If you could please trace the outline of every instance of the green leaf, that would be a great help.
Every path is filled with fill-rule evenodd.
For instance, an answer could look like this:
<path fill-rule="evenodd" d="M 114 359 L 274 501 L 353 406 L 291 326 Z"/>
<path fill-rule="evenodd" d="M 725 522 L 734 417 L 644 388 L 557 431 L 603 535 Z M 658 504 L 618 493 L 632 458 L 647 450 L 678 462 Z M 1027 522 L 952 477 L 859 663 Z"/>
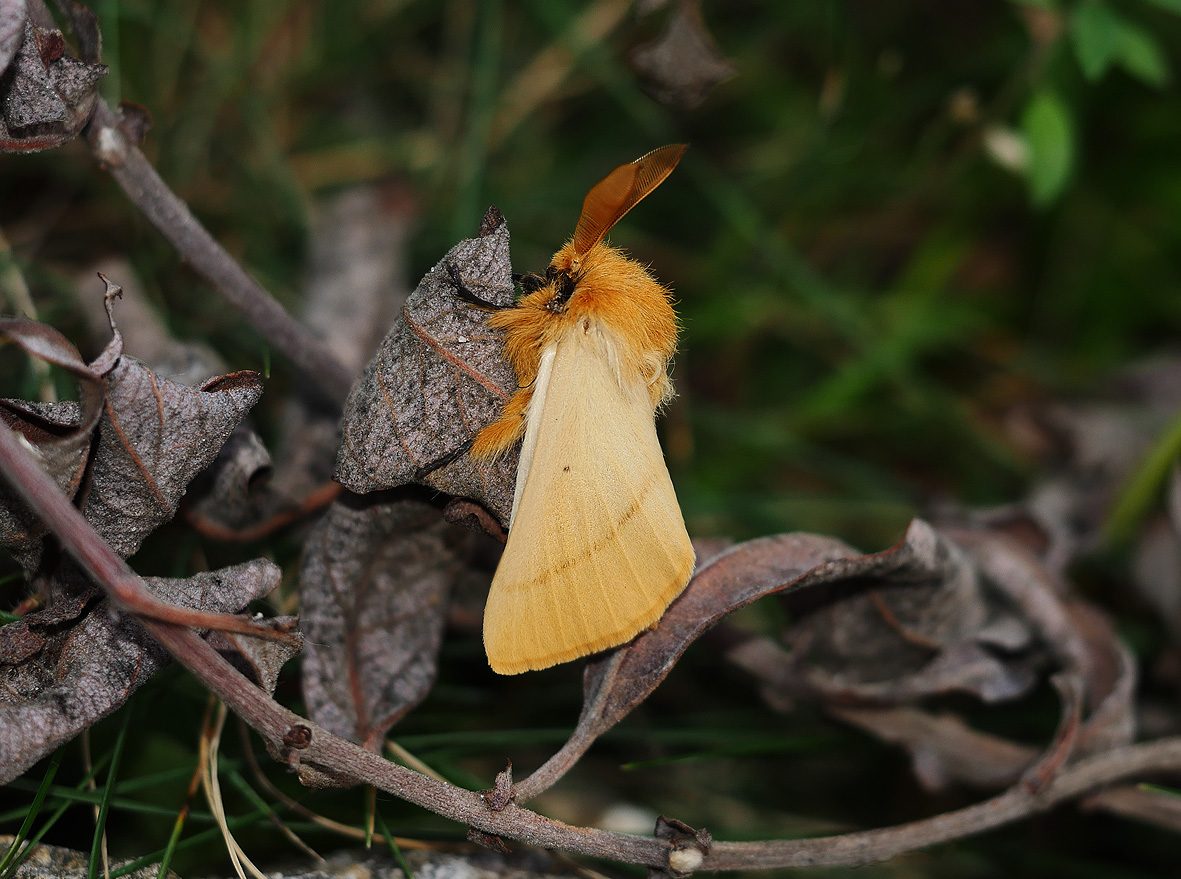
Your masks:
<path fill-rule="evenodd" d="M 1075 9 L 1071 22 L 1071 34 L 1076 56 L 1086 78 L 1092 81 L 1100 79 L 1106 72 L 1116 56 L 1117 38 L 1121 28 L 1121 20 L 1103 0 L 1086 0 Z"/>
<path fill-rule="evenodd" d="M 1169 67 L 1166 57 L 1157 40 L 1147 31 L 1139 26 L 1126 21 L 1122 21 L 1116 35 L 1115 56 L 1121 67 L 1131 75 L 1149 85 L 1161 87 L 1169 80 Z"/>
<path fill-rule="evenodd" d="M 1023 115 L 1022 127 L 1030 152 L 1026 174 L 1033 202 L 1039 206 L 1048 205 L 1059 195 L 1069 180 L 1073 164 L 1074 152 L 1072 122 L 1068 108 L 1053 92 L 1042 91 L 1032 98 Z"/>

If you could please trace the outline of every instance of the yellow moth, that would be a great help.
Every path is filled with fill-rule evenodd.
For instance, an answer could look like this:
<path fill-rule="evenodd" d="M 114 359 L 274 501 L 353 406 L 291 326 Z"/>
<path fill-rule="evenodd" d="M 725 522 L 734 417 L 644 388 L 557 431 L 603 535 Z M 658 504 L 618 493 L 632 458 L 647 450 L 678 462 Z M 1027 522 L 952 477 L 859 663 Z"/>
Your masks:
<path fill-rule="evenodd" d="M 676 346 L 677 326 L 668 291 L 641 265 L 603 241 L 616 222 L 671 174 L 686 147 L 671 144 L 615 169 L 588 192 L 573 237 L 555 254 L 544 276 L 529 275 L 520 280 L 524 293 L 516 305 L 492 315 L 489 325 L 506 330 L 506 351 L 521 384 L 498 418 L 477 435 L 470 454 L 494 459 L 523 438 L 507 542 L 490 589 L 484 617 L 484 643 L 491 668 L 505 675 L 540 669 L 624 643 L 655 623 L 690 579 L 695 557 L 653 425 L 656 409 L 673 394 L 666 368 Z"/>

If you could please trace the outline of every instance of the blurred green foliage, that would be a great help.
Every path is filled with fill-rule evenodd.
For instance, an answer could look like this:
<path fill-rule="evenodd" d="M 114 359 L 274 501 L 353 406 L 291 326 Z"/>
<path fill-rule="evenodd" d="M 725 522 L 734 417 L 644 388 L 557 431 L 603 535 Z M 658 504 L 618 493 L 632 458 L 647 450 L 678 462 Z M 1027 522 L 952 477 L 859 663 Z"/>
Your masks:
<path fill-rule="evenodd" d="M 667 141 L 692 144 L 681 168 L 612 234 L 675 289 L 685 333 L 675 372 L 680 395 L 662 421 L 671 467 L 693 533 L 739 536 L 798 529 L 836 534 L 866 548 L 882 548 L 933 501 L 984 505 L 1022 498 L 1039 465 L 1009 440 L 1003 419 L 1015 404 L 1087 394 L 1115 369 L 1176 345 L 1181 322 L 1181 113 L 1177 112 L 1181 6 L 1177 0 L 704 2 L 704 21 L 737 72 L 694 110 L 665 107 L 648 97 L 628 63 L 629 51 L 658 35 L 668 10 L 639 16 L 625 0 L 486 2 L 403 0 L 208 0 L 201 2 L 95 1 L 106 39 L 106 97 L 145 105 L 155 120 L 144 149 L 214 234 L 276 295 L 294 308 L 304 275 L 310 207 L 324 194 L 366 181 L 393 184 L 411 193 L 418 207 L 411 284 L 495 202 L 508 217 L 518 270 L 537 269 L 572 231 L 584 191 L 612 167 Z M 778 720 L 750 716 L 746 684 L 708 703 L 709 717 L 673 712 L 674 724 L 705 731 L 698 745 L 630 747 L 626 736 L 677 703 L 668 699 L 628 724 L 600 759 L 636 762 L 638 779 L 618 791 L 710 825 L 721 837 L 814 831 L 801 814 L 869 824 L 895 822 L 924 808 L 897 753 L 831 736 L 817 746 L 807 719 L 785 744 Z M 224 307 L 75 144 L 61 151 L 0 161 L 0 222 L 43 318 L 69 332 L 80 325 L 63 290 L 77 269 L 108 253 L 130 257 L 178 336 L 210 340 L 235 368 L 262 368 L 265 344 Z M 922 875 L 1113 875 L 1120 845 L 1136 852 L 1122 876 L 1168 875 L 1161 834 L 1133 827 L 1108 845 L 1099 818 L 1051 818 L 907 862 Z M 494 705 L 480 676 L 441 689 L 406 724 L 437 769 L 466 781 L 489 744 L 431 743 L 430 735 L 471 726 L 473 711 L 526 716 L 537 682 L 500 684 Z M 199 706 L 169 719 L 165 738 L 129 747 L 125 772 L 195 736 Z M 167 843 L 171 819 L 142 815 L 120 850 L 143 853 Z M 565 691 L 544 714 L 574 720 L 578 675 L 567 668 L 544 677 Z M 278 358 L 259 416 L 263 428 L 297 378 Z M 685 749 L 714 760 L 643 770 L 644 761 Z M 749 803 L 729 822 L 722 807 L 683 795 L 709 784 L 720 802 Z M 855 768 L 884 785 L 880 801 L 849 803 L 848 790 L 868 789 Z M 477 662 L 475 644 L 449 648 L 449 668 Z M 178 868 L 222 869 L 218 852 L 198 862 L 178 850 Z M 751 731 L 755 758 L 735 759 L 734 731 Z M 184 781 L 171 781 L 159 803 L 175 809 Z M 330 793 L 324 797 L 356 813 L 359 797 Z M 412 830 L 445 826 L 419 814 Z M 1087 873 L 1087 851 L 1107 867 Z M 765 756 L 799 748 L 807 758 Z"/>

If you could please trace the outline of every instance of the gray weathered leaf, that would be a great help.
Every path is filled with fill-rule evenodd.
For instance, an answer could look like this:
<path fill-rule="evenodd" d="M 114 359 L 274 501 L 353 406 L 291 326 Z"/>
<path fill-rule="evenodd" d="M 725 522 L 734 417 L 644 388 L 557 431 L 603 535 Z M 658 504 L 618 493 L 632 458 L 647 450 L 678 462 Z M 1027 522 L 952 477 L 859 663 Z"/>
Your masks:
<path fill-rule="evenodd" d="M 367 185 L 350 188 L 316 203 L 308 240 L 310 252 L 301 318 L 359 377 L 389 327 L 401 322 L 400 315 L 409 293 L 405 250 L 416 212 L 410 198 L 396 188 Z M 332 479 L 334 458 L 340 443 L 340 412 L 329 410 L 309 395 L 297 395 L 284 407 L 276 471 L 269 485 L 279 497 L 292 500 L 304 497 Z"/>
<path fill-rule="evenodd" d="M 2 75 L 14 57 L 22 41 L 27 12 L 25 0 L 0 0 L 0 75 Z"/>
<path fill-rule="evenodd" d="M 230 631 L 211 631 L 207 637 L 209 642 L 249 679 L 270 695 L 274 693 L 280 671 L 285 664 L 303 649 L 302 636 L 296 631 L 298 619 L 292 615 L 259 620 L 257 625 L 275 631 L 298 636 L 293 640 L 275 640 L 253 637 Z"/>
<path fill-rule="evenodd" d="M 346 498 L 335 503 L 309 536 L 300 572 L 301 624 L 308 640 L 303 665 L 303 689 L 311 718 L 330 731 L 376 751 L 388 729 L 425 697 L 433 683 L 450 587 L 463 566 L 457 551 L 469 534 L 443 521 L 436 507 L 411 497 L 383 497 L 376 499 Z"/>
<path fill-rule="evenodd" d="M 245 529 L 276 513 L 280 507 L 268 486 L 273 466 L 270 453 L 259 436 L 248 423 L 243 422 L 234 429 L 209 467 L 195 479 L 186 498 L 189 521 L 194 522 L 194 515 L 204 522 L 226 530 Z"/>
<path fill-rule="evenodd" d="M 108 402 L 98 429 L 89 485 L 83 511 L 91 525 L 125 558 L 135 553 L 146 536 L 173 517 L 191 479 L 214 460 L 225 441 L 263 392 L 258 374 L 247 370 L 215 378 L 196 389 L 160 378 L 141 363 L 125 355 L 107 376 Z"/>
<path fill-rule="evenodd" d="M 632 67 L 641 77 L 646 90 L 659 102 L 689 109 L 695 108 L 703 102 L 716 86 L 735 76 L 736 68 L 719 50 L 703 19 L 698 0 L 681 0 L 672 12 L 662 33 L 654 40 L 636 48 L 629 57 Z"/>
<path fill-rule="evenodd" d="M 129 260 L 121 257 L 111 257 L 98 261 L 77 274 L 71 288 L 79 317 L 86 323 L 89 337 L 94 341 L 107 339 L 111 331 L 107 314 L 94 306 L 94 281 L 96 274 L 117 280 L 124 291 L 118 306 L 118 329 L 123 337 L 125 350 L 147 365 L 159 376 L 183 385 L 198 386 L 212 378 L 228 371 L 226 363 L 212 348 L 202 342 L 179 338 L 174 335 L 141 282 L 137 272 Z"/>
<path fill-rule="evenodd" d="M 1077 706 L 1067 690 L 1063 690 L 1064 731 L 1069 737 L 1046 753 L 1051 773 L 1057 758 L 1067 762 L 1132 742 L 1135 732 L 1133 697 L 1136 677 L 1135 663 L 1128 649 L 1119 641 L 1108 619 L 1096 607 L 1059 595 L 1065 590 L 1030 550 L 1009 536 L 960 530 L 953 536 L 978 566 L 990 589 L 1000 592 L 1022 616 L 1039 649 L 1061 673 L 1063 682 L 1076 681 L 1086 709 L 1076 724 L 1067 715 Z M 932 715 L 916 708 L 855 707 L 829 702 L 828 712 L 910 752 L 917 777 L 928 789 L 938 790 L 954 782 L 999 788 L 1015 782 L 1033 768 L 1037 750 L 971 729 L 952 715 Z M 746 646 L 743 666 L 776 684 L 787 665 L 777 656 Z"/>
<path fill-rule="evenodd" d="M 55 147 L 77 136 L 92 116 L 97 97 L 97 81 L 108 72 L 105 65 L 83 61 L 69 55 L 62 33 L 58 30 L 39 27 L 26 19 L 21 42 L 0 83 L 0 152 L 31 152 Z"/>
<path fill-rule="evenodd" d="M 790 658 L 780 676 L 793 695 L 824 699 L 901 702 L 954 691 L 971 693 L 989 702 L 1012 698 L 1026 692 L 1036 681 L 1029 628 L 989 592 L 974 564 L 959 546 L 921 521 L 915 521 L 901 544 L 883 553 L 871 555 L 827 588 L 786 598 L 793 617 L 799 619 L 784 635 Z"/>
<path fill-rule="evenodd" d="M 0 784 L 7 783 L 50 752 L 122 705 L 129 696 L 166 662 L 167 655 L 135 619 L 114 611 L 105 599 L 88 604 L 75 624 L 62 627 L 51 617 L 33 616 L 0 628 L 7 636 L 0 644 L 15 644 L 22 648 L 0 658 Z M 181 606 L 216 612 L 235 612 L 277 587 L 281 571 L 266 559 L 255 561 L 183 579 L 144 578 L 154 596 Z"/>
<path fill-rule="evenodd" d="M 102 413 L 104 385 L 101 375 L 83 361 L 75 346 L 51 326 L 23 319 L 0 319 L 0 341 L 14 344 L 30 355 L 62 369 L 77 379 L 80 401 L 50 404 L 13 400 L 0 400 L 0 419 L 20 434 L 33 449 L 44 468 L 68 496 L 73 497 L 80 486 L 93 431 Z M 46 531 L 24 504 L 0 481 L 0 545 L 9 550 L 26 571 L 33 571 L 40 559 L 40 542 Z M 119 349 L 117 336 L 103 356 L 117 356 Z"/>
<path fill-rule="evenodd" d="M 495 418 L 517 385 L 513 371 L 503 356 L 502 334 L 487 327 L 487 311 L 458 297 L 451 269 L 467 289 L 487 301 L 501 305 L 513 304 L 508 229 L 498 211 L 490 208 L 478 238 L 461 241 L 424 277 L 403 308 L 401 318 L 383 341 L 346 403 L 336 478 L 350 490 L 363 493 L 419 482 L 438 490 L 479 501 L 507 523 L 517 458 L 514 452 L 494 464 L 473 461 L 464 454 L 478 430 Z"/>
<path fill-rule="evenodd" d="M 703 565 L 657 626 L 615 651 L 590 660 L 585 677 L 583 709 L 576 729 L 565 746 L 538 771 L 518 785 L 519 800 L 538 794 L 559 778 L 599 735 L 612 727 L 655 689 L 692 642 L 731 611 L 767 594 L 782 593 L 796 622 L 786 633 L 787 650 L 774 644 L 758 668 L 750 667 L 752 656 L 733 646 L 728 657 L 753 670 L 776 695 L 835 701 L 853 700 L 902 702 L 954 691 L 973 693 L 984 699 L 1012 698 L 1027 691 L 1037 680 L 1035 670 L 1047 660 L 1034 642 L 1034 626 L 1018 615 L 987 586 L 967 552 L 920 520 L 915 520 L 901 543 L 883 552 L 863 556 L 833 538 L 799 534 L 759 539 L 735 546 Z"/>
<path fill-rule="evenodd" d="M 770 593 L 824 582 L 860 558 L 854 549 L 833 538 L 807 534 L 789 534 L 752 540 L 716 554 L 699 568 L 683 593 L 674 601 L 656 626 L 617 650 L 597 656 L 588 663 L 584 677 L 583 707 L 575 730 L 563 748 L 534 773 L 516 785 L 517 800 L 522 802 L 549 788 L 573 765 L 597 738 L 621 720 L 660 684 L 690 644 L 728 613 Z"/>
<path fill-rule="evenodd" d="M 96 275 L 121 279 L 123 290 L 118 315 L 118 328 L 124 340 L 124 347 L 150 368 L 158 379 L 166 379 L 180 386 L 200 387 L 226 371 L 225 361 L 206 344 L 176 338 L 146 295 L 134 269 L 126 259 L 110 258 L 79 274 L 73 289 L 80 313 L 85 318 L 93 338 L 102 338 L 111 333 L 109 321 L 93 304 L 93 280 Z M 245 418 L 224 442 L 213 461 L 192 484 L 184 499 L 190 510 L 206 521 L 232 530 L 254 522 L 266 514 L 261 511 L 269 498 L 262 489 L 271 470 L 271 457 L 261 440 Z M 321 455 L 330 463 L 332 449 L 319 449 Z"/>

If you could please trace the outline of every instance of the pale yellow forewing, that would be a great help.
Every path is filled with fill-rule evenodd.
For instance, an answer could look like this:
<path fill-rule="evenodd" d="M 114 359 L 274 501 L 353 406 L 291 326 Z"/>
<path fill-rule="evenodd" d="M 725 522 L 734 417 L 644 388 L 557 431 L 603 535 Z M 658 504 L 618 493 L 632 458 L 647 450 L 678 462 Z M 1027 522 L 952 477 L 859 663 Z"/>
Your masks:
<path fill-rule="evenodd" d="M 490 590 L 484 617 L 484 642 L 491 667 L 502 675 L 547 667 L 626 642 L 657 621 L 671 601 L 683 590 L 693 570 L 694 554 L 656 435 L 650 397 L 642 377 L 621 384 L 614 369 L 610 331 L 585 318 L 543 354 L 528 417 L 512 521 L 507 543 Z"/>

